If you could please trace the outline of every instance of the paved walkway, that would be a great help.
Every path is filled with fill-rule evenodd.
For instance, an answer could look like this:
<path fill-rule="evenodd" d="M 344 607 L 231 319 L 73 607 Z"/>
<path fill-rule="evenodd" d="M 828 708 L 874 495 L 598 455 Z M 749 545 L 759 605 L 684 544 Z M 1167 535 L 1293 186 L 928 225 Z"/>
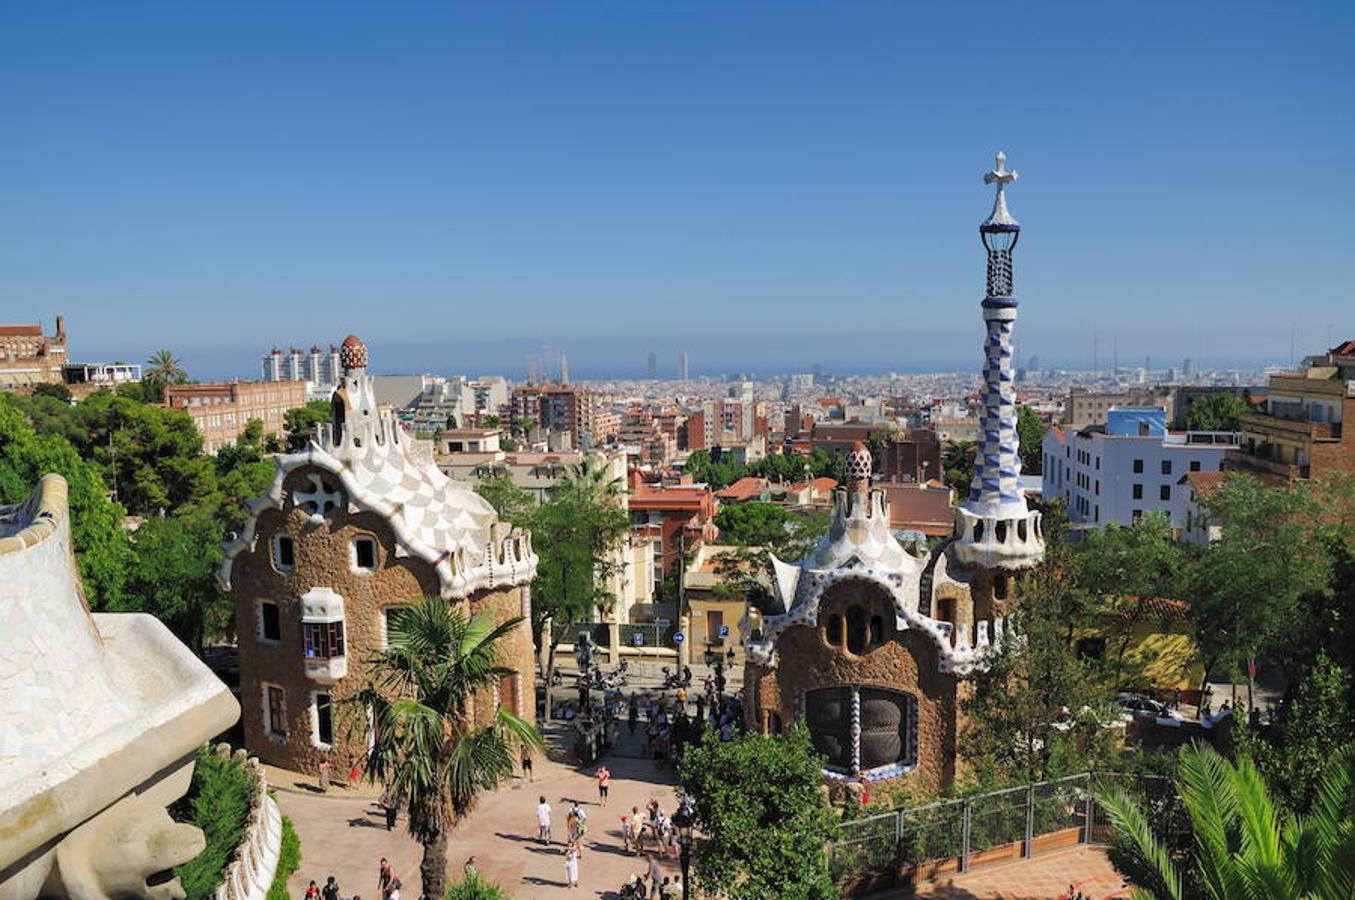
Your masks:
<path fill-rule="evenodd" d="M 915 895 L 943 900 L 968 900 L 972 898 L 1000 898 L 1004 900 L 1046 900 L 1071 897 L 1070 887 L 1090 900 L 1106 900 L 1129 897 L 1129 891 L 1123 887 L 1123 879 L 1111 865 L 1102 847 L 1081 846 L 977 871 L 966 875 L 946 877 L 936 882 L 919 886 Z M 888 896 L 906 896 L 902 891 L 895 894 L 877 895 L 881 900 Z"/>
<path fill-rule="evenodd" d="M 648 760 L 615 758 L 608 761 L 613 774 L 608 808 L 600 807 L 593 775 L 560 763 L 538 758 L 535 783 L 516 779 L 485 798 L 452 835 L 448 853 L 450 876 L 457 879 L 466 858 L 474 856 L 478 872 L 506 888 L 518 900 L 559 897 L 615 897 L 615 891 L 630 875 L 646 871 L 647 861 L 623 851 L 619 816 L 655 796 L 670 813 L 675 807 L 671 772 Z M 377 871 L 380 857 L 389 858 L 405 886 L 401 897 L 417 899 L 420 888 L 418 868 L 423 849 L 408 835 L 403 814 L 394 831 L 386 831 L 382 813 L 371 798 L 333 791 L 325 796 L 285 778 L 275 781 L 280 809 L 291 818 L 302 841 L 302 865 L 288 882 L 292 898 L 300 900 L 312 878 L 322 886 L 327 876 L 336 875 L 344 898 L 357 894 L 366 900 L 378 900 Z M 565 814 L 573 798 L 584 799 L 588 822 L 580 868 L 580 889 L 570 892 L 565 885 L 561 840 L 565 833 Z M 545 848 L 535 843 L 537 797 L 544 794 L 552 806 L 555 843 Z M 661 859 L 666 874 L 678 872 L 675 858 Z"/>

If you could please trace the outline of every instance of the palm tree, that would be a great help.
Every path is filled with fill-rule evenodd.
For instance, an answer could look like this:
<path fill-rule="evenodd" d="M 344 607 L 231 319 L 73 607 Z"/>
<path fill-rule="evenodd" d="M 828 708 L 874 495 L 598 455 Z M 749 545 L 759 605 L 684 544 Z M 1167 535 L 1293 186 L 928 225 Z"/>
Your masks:
<path fill-rule="evenodd" d="M 489 725 L 476 725 L 471 713 L 472 701 L 482 702 L 501 677 L 517 673 L 502 664 L 501 640 L 519 626 L 520 617 L 496 625 L 484 614 L 470 618 L 444 598 L 432 596 L 417 603 L 391 624 L 387 648 L 371 658 L 370 682 L 351 701 L 371 711 L 375 735 L 369 754 L 367 775 L 406 803 L 410 834 L 424 846 L 420 871 L 424 896 L 436 898 L 444 897 L 449 834 L 483 792 L 491 791 L 513 774 L 516 749 L 523 744 L 540 750 L 543 742 L 533 726 L 499 705 Z"/>
<path fill-rule="evenodd" d="M 942 453 L 941 463 L 944 475 L 944 480 L 962 499 L 967 493 L 974 474 L 976 449 L 973 442 L 961 440 L 948 444 Z"/>
<path fill-rule="evenodd" d="M 163 384 L 176 383 L 183 381 L 187 376 L 179 358 L 169 349 L 161 349 L 156 351 L 147 359 L 147 366 L 146 377 L 156 380 Z"/>
<path fill-rule="evenodd" d="M 1266 898 L 1355 898 L 1355 822 L 1349 815 L 1352 785 L 1352 754 L 1348 751 L 1333 760 L 1320 783 L 1311 814 L 1301 819 L 1280 810 L 1271 799 L 1261 775 L 1249 758 L 1240 756 L 1235 765 L 1208 747 L 1196 744 L 1181 749 L 1176 780 L 1177 791 L 1189 818 L 1194 845 L 1184 859 L 1172 853 L 1153 830 L 1148 813 L 1122 789 L 1111 786 L 1097 791 L 1097 799 L 1110 816 L 1118 834 L 1111 852 L 1112 861 L 1136 888 L 1133 897 L 1181 900 L 1262 900 Z"/>

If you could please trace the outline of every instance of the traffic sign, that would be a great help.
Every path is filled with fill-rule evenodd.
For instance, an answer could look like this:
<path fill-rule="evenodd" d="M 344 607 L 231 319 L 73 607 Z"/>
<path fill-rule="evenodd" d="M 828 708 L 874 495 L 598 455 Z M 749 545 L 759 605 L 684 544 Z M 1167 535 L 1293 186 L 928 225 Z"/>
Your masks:
<path fill-rule="evenodd" d="M 681 644 L 685 640 L 685 636 L 681 631 L 674 633 L 673 640 L 675 644 Z"/>
<path fill-rule="evenodd" d="M 730 631 L 729 626 L 725 625 L 721 625 L 718 633 L 720 639 L 724 639 L 728 638 Z"/>
<path fill-rule="evenodd" d="M 638 632 L 633 635 L 632 640 L 633 646 L 640 647 L 644 646 L 644 635 Z"/>

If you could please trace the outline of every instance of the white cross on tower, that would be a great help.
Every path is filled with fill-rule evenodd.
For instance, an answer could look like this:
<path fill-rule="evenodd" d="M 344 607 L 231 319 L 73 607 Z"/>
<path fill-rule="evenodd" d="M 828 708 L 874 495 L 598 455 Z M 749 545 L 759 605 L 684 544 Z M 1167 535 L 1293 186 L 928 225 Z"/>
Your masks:
<path fill-rule="evenodd" d="M 1005 167 L 1005 154 L 1000 151 L 996 154 L 996 165 L 995 169 L 985 174 L 983 180 L 985 184 L 996 184 L 996 194 L 992 213 L 985 224 L 1015 225 L 1017 224 L 1008 211 L 1005 199 L 1005 187 L 1010 183 L 1018 179 L 1018 173 L 1014 170 L 1008 171 Z"/>

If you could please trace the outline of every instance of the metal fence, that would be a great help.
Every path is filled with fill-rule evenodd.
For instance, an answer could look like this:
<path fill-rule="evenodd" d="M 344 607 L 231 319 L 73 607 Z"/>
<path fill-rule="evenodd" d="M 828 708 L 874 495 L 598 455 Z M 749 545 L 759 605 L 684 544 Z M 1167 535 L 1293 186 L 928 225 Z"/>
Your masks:
<path fill-rule="evenodd" d="M 622 647 L 629 647 L 672 648 L 676 647 L 673 637 L 678 630 L 676 624 L 620 624 L 619 629 L 619 639 Z"/>
<path fill-rule="evenodd" d="M 840 824 L 838 838 L 829 848 L 830 871 L 837 883 L 887 875 L 891 881 L 918 881 L 1015 859 L 1026 858 L 1076 844 L 1107 842 L 1111 833 L 1110 822 L 1092 794 L 1094 785 L 1115 779 L 1148 805 L 1153 821 L 1166 831 L 1177 832 L 1185 828 L 1184 815 L 1169 778 L 1085 772 L 1074 776 L 881 814 Z"/>

